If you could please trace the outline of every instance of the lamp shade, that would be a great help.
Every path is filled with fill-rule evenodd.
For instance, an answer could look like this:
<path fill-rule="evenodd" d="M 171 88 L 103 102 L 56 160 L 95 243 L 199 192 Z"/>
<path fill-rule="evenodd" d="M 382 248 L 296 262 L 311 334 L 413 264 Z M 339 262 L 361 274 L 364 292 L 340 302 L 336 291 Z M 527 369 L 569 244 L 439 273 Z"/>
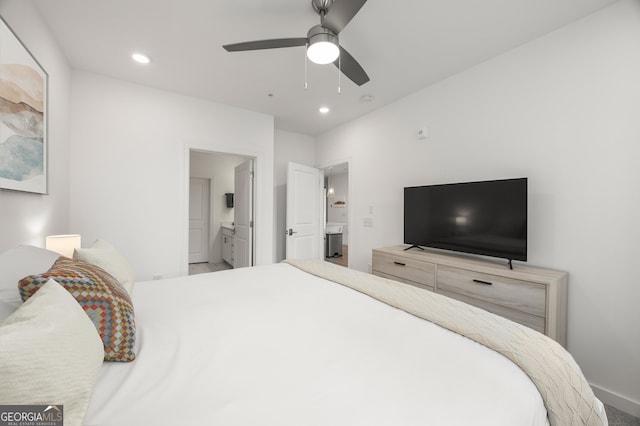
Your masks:
<path fill-rule="evenodd" d="M 67 257 L 72 258 L 73 256 L 74 249 L 81 247 L 81 236 L 77 234 L 70 234 L 68 235 L 54 235 L 46 237 L 46 249 L 56 252 L 62 255 Z"/>
<path fill-rule="evenodd" d="M 307 57 L 313 62 L 317 64 L 328 64 L 333 62 L 338 58 L 340 53 L 338 45 L 338 40 L 336 36 L 330 33 L 326 32 L 326 29 L 322 28 L 322 32 L 312 34 L 309 38 L 309 45 L 307 49 Z"/>

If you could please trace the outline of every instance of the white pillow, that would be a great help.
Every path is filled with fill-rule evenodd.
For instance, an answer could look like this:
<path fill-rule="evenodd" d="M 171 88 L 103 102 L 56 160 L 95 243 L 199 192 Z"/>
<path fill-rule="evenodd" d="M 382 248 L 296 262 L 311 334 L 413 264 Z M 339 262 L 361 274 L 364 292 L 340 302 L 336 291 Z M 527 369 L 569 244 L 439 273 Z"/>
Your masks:
<path fill-rule="evenodd" d="M 25 404 L 44 405 L 64 405 L 64 423 L 70 425 L 82 425 L 100 370 L 104 355 L 102 342 L 91 320 L 69 292 L 52 279 L 45 284 L 13 314 L 0 324 L 0 375 L 2 382 L 0 389 L 0 402 L 7 405 L 21 405 Z"/>
<path fill-rule="evenodd" d="M 104 240 L 99 239 L 92 244 L 90 248 L 81 248 L 75 249 L 73 257 L 76 259 L 81 260 L 99 267 L 103 269 L 119 281 L 131 296 L 135 281 L 135 277 L 132 268 L 126 259 L 112 246 Z"/>
<path fill-rule="evenodd" d="M 15 306 L 19 306 L 22 302 L 18 289 L 18 281 L 23 278 L 29 275 L 40 274 L 47 271 L 60 256 L 59 254 L 49 250 L 28 245 L 21 245 L 0 253 L 0 300 L 7 302 Z"/>

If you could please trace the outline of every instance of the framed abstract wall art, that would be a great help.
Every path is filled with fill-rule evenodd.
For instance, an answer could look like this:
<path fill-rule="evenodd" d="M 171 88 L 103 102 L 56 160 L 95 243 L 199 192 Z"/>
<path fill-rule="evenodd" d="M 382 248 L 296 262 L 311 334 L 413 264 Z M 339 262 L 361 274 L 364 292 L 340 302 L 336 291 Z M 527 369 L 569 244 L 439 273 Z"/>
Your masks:
<path fill-rule="evenodd" d="M 0 189 L 8 189 L 43 194 L 47 194 L 47 94 L 48 76 L 45 71 L 13 32 L 4 20 L 0 17 Z"/>

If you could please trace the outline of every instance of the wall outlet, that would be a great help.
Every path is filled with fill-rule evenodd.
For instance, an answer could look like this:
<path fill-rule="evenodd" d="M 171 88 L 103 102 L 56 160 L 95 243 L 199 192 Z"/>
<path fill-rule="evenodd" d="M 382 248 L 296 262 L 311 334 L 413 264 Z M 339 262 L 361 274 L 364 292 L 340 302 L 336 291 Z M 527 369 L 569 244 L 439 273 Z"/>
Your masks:
<path fill-rule="evenodd" d="M 373 219 L 371 218 L 363 218 L 363 226 L 365 227 L 372 228 L 373 226 Z"/>
<path fill-rule="evenodd" d="M 152 277 L 153 280 L 161 280 L 163 277 L 163 275 L 161 274 L 153 274 Z"/>

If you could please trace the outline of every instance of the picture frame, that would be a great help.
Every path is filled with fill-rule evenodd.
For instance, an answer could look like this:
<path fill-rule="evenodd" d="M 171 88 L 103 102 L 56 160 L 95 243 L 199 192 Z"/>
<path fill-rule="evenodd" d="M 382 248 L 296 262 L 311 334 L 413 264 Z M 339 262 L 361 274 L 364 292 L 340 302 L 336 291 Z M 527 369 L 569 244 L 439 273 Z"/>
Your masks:
<path fill-rule="evenodd" d="M 47 195 L 48 189 L 48 74 L 0 15 L 0 189 L 14 190 Z"/>

